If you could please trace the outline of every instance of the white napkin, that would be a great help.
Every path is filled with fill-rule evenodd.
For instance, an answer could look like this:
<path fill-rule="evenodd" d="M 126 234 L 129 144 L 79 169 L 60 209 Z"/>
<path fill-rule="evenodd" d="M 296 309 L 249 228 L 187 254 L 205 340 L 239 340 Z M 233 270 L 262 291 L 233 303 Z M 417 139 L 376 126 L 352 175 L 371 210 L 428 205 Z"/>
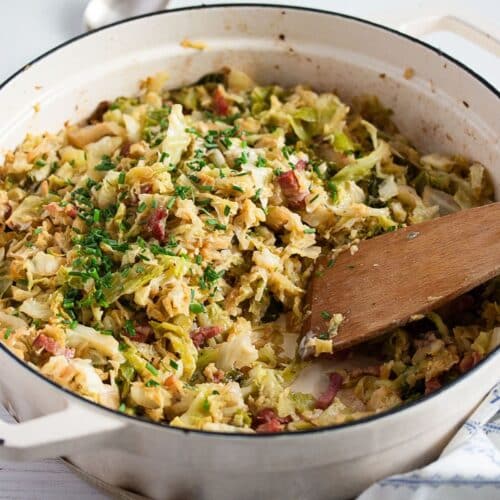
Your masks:
<path fill-rule="evenodd" d="M 444 450 L 438 460 L 421 469 L 404 474 L 391 476 L 376 483 L 363 492 L 356 500 L 441 500 L 445 499 L 462 500 L 500 500 L 500 381 L 466 422 Z"/>

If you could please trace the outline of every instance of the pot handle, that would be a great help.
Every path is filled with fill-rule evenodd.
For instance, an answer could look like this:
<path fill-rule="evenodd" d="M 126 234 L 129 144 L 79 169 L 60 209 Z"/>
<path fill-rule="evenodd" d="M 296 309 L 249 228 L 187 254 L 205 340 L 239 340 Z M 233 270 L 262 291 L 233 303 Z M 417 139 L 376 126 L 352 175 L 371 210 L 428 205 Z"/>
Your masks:
<path fill-rule="evenodd" d="M 461 18 L 454 15 L 446 15 L 442 16 L 432 16 L 424 18 L 419 18 L 406 22 L 400 24 L 397 29 L 412 36 L 419 38 L 427 34 L 440 31 L 446 31 L 451 32 L 463 38 L 496 56 L 500 58 L 500 40 L 493 35 L 497 32 L 494 25 L 490 25 L 489 21 L 485 20 L 480 17 L 476 17 L 470 21 Z"/>
<path fill-rule="evenodd" d="M 491 53 L 496 56 L 500 56 L 500 39 L 498 38 L 499 28 L 498 20 L 480 9 L 473 2 L 456 2 L 456 0 L 431 0 L 424 2 L 414 3 L 410 5 L 406 2 L 397 7 L 380 11 L 374 16 L 376 21 L 389 26 L 397 30 L 418 38 L 433 33 L 441 31 L 450 32 Z"/>
<path fill-rule="evenodd" d="M 87 409 L 82 405 L 67 401 L 66 406 L 60 411 L 20 423 L 9 423 L 0 421 L 0 460 L 17 461 L 34 460 L 44 458 L 53 458 L 74 453 L 80 453 L 86 450 L 101 447 L 117 432 L 123 430 L 127 424 L 121 419 L 110 416 L 106 416 L 95 410 Z"/>

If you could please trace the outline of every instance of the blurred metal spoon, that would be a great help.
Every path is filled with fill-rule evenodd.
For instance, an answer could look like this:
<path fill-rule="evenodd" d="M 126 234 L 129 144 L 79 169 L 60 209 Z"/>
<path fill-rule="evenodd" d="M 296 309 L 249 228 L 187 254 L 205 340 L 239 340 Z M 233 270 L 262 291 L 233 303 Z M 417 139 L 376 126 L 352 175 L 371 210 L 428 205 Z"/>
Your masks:
<path fill-rule="evenodd" d="M 90 0 L 84 12 L 84 22 L 87 29 L 92 30 L 130 17 L 166 9 L 169 0 Z"/>

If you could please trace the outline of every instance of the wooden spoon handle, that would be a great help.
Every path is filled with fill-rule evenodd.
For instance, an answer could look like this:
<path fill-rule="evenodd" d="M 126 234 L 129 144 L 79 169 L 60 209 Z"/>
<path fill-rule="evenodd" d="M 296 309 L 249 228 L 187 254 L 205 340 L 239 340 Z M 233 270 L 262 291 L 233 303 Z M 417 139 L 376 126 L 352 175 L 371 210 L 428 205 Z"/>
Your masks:
<path fill-rule="evenodd" d="M 392 233 L 361 242 L 359 250 L 355 255 L 345 252 L 340 255 L 331 269 L 326 268 L 322 277 L 314 279 L 310 287 L 311 315 L 309 324 L 306 328 L 318 335 L 329 326 L 320 312 L 340 313 L 345 317 L 332 341 L 335 348 L 345 348 L 367 340 L 408 322 L 413 315 L 430 311 L 463 294 L 487 280 L 500 274 L 500 204 L 498 202 L 407 227 Z"/>

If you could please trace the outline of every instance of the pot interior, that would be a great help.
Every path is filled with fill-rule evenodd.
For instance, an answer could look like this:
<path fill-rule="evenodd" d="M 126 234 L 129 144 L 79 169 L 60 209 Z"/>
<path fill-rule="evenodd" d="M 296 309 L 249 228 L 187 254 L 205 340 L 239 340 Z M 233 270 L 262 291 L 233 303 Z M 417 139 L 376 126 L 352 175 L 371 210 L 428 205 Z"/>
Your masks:
<path fill-rule="evenodd" d="M 334 90 L 346 101 L 359 94 L 376 94 L 387 107 L 393 108 L 395 120 L 402 132 L 423 152 L 455 153 L 476 159 L 487 167 L 498 191 L 500 184 L 500 167 L 494 164 L 500 153 L 498 132 L 500 125 L 497 94 L 471 73 L 437 51 L 388 30 L 343 16 L 306 10 L 274 7 L 224 7 L 218 6 L 196 12 L 185 10 L 161 13 L 118 24 L 65 45 L 27 67 L 3 87 L 0 93 L 0 155 L 19 144 L 27 132 L 57 131 L 67 121 L 80 121 L 92 112 L 99 101 L 136 92 L 140 80 L 161 70 L 169 74 L 168 86 L 175 87 L 194 82 L 204 74 L 230 65 L 246 72 L 258 83 L 278 83 L 285 86 L 305 83 L 318 90 Z M 301 390 L 310 390 L 319 383 L 316 369 Z M 201 50 L 181 46 L 183 40 L 202 42 L 206 48 Z"/>

